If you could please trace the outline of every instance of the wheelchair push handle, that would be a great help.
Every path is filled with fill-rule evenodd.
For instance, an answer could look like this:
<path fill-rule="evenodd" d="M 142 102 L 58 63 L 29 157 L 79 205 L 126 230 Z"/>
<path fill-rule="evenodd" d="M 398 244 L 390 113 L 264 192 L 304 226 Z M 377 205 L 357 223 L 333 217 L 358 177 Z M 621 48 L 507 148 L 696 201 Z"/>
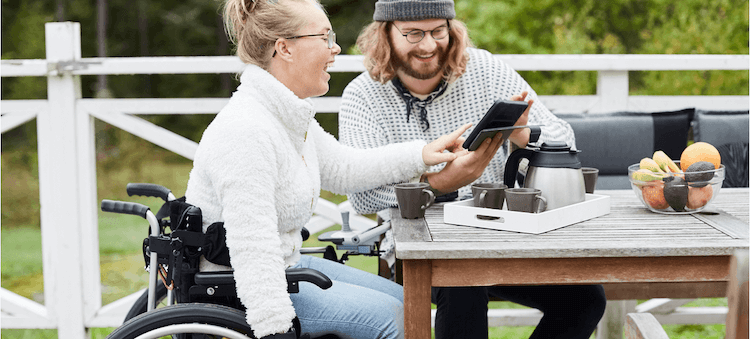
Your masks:
<path fill-rule="evenodd" d="M 169 189 L 160 185 L 148 183 L 128 183 L 126 187 L 127 194 L 130 196 L 136 195 L 140 196 L 153 197 L 158 197 L 165 201 L 174 200 L 174 197 Z"/>
<path fill-rule="evenodd" d="M 105 212 L 111 212 L 116 213 L 136 215 L 146 219 L 147 213 L 150 209 L 146 206 L 138 203 L 118 201 L 115 201 L 104 199 L 101 204 L 101 210 Z"/>

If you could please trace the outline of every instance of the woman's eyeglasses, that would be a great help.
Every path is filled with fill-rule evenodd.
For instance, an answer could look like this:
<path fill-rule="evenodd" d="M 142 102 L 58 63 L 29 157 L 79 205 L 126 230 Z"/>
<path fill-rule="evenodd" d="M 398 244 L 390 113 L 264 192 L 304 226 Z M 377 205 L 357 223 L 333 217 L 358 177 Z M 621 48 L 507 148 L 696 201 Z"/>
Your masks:
<path fill-rule="evenodd" d="M 406 33 L 402 32 L 395 24 L 393 26 L 405 37 L 407 41 L 413 44 L 419 43 L 425 36 L 427 32 L 430 32 L 430 34 L 434 40 L 440 40 L 448 36 L 450 29 L 450 25 L 447 21 L 446 25 L 442 25 L 432 30 L 428 31 L 423 30 L 417 29 L 412 30 Z"/>
<path fill-rule="evenodd" d="M 287 39 L 293 39 L 309 37 L 325 36 L 326 37 L 322 40 L 326 40 L 328 48 L 332 49 L 336 43 L 336 35 L 334 31 L 329 29 L 327 33 L 326 33 L 303 35 L 302 35 L 284 38 Z M 273 58 L 277 54 L 275 50 L 272 56 Z"/>

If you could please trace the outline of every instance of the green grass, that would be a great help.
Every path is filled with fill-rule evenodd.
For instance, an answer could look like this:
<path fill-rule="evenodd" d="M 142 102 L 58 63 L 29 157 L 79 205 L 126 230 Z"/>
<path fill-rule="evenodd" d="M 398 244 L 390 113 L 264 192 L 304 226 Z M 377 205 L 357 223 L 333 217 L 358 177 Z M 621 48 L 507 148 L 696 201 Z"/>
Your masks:
<path fill-rule="evenodd" d="M 14 204 L 13 201 L 38 201 L 38 191 L 28 189 L 17 181 L 29 180 L 33 182 L 34 177 L 25 173 L 5 159 L 12 157 L 17 160 L 20 155 L 3 153 L 2 182 L 3 216 L 3 226 L 0 230 L 2 271 L 2 287 L 20 295 L 43 303 L 43 286 L 41 236 L 38 224 L 38 206 L 29 206 L 31 218 L 19 219 L 14 215 L 16 206 L 29 204 Z M 106 304 L 142 289 L 146 284 L 146 273 L 143 269 L 144 263 L 140 248 L 143 239 L 147 234 L 147 224 L 143 219 L 133 216 L 99 212 L 99 238 L 102 291 L 102 303 Z M 183 195 L 191 164 L 184 162 L 173 162 L 151 161 L 115 171 L 99 171 L 98 176 L 98 199 L 128 200 L 145 204 L 157 211 L 161 204 L 158 198 L 128 197 L 125 192 L 125 183 L 130 182 L 150 182 L 159 183 L 171 188 L 177 197 Z M 714 338 L 724 338 L 724 325 L 665 325 L 671 339 Z M 19 330 L 2 329 L 0 333 L 1 339 L 32 338 L 57 338 L 57 330 Z M 489 329 L 490 338 L 505 338 L 509 339 L 528 338 L 534 327 L 501 327 Z M 377 273 L 377 260 L 371 257 L 353 256 L 346 264 L 371 273 Z M 712 299 L 699 299 L 685 306 L 726 306 L 726 298 Z M 91 329 L 91 338 L 104 338 L 113 329 Z M 518 305 L 506 302 L 492 302 L 490 308 L 524 308 Z M 312 235 L 304 246 L 324 246 L 329 244 L 317 242 L 317 235 Z M 324 198 L 338 203 L 346 198 L 322 192 Z M 17 196 L 24 193 L 33 197 Z M 328 230 L 337 229 L 338 224 Z"/>

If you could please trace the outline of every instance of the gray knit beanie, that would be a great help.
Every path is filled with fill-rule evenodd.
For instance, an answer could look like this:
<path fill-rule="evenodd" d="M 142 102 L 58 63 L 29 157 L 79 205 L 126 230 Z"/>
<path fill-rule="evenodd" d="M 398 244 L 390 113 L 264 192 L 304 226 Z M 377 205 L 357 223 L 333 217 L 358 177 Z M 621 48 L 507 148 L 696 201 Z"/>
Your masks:
<path fill-rule="evenodd" d="M 373 16 L 373 20 L 378 21 L 417 21 L 427 19 L 452 19 L 455 17 L 454 0 L 378 0 L 375 5 L 375 11 Z"/>

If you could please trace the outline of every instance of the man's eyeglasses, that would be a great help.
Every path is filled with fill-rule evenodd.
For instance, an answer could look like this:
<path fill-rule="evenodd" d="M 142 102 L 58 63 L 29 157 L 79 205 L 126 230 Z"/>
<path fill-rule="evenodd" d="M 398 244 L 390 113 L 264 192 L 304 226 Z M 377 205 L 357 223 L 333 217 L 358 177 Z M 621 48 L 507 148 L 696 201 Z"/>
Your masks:
<path fill-rule="evenodd" d="M 328 48 L 332 49 L 336 43 L 336 35 L 334 31 L 329 29 L 327 33 L 326 33 L 303 35 L 302 35 L 284 38 L 287 39 L 293 39 L 309 37 L 325 36 L 326 37 L 322 40 L 326 40 Z M 272 56 L 273 58 L 277 54 L 275 50 Z"/>
<path fill-rule="evenodd" d="M 442 25 L 432 30 L 428 31 L 421 30 L 417 29 L 412 30 L 406 33 L 402 32 L 394 23 L 394 25 L 401 34 L 405 37 L 407 41 L 413 44 L 419 43 L 425 36 L 427 32 L 429 32 L 434 40 L 440 40 L 448 36 L 450 29 L 450 25 L 447 21 L 446 25 Z"/>

